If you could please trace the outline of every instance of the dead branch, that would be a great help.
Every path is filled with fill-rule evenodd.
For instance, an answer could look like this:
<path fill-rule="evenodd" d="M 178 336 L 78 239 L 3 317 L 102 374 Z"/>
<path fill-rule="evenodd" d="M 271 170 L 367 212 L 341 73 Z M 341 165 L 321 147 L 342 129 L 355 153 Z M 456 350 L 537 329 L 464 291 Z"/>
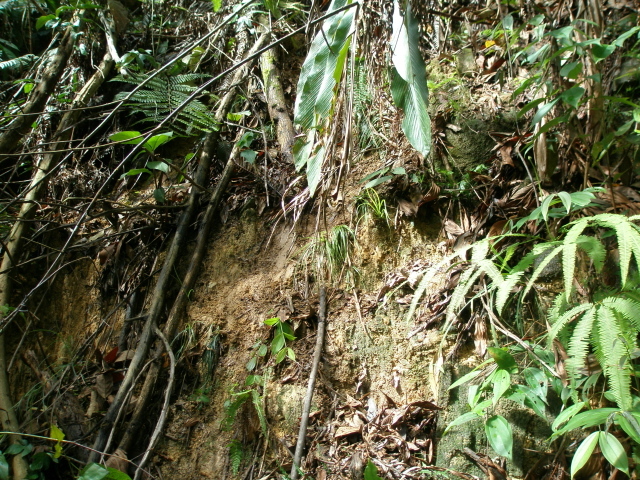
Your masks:
<path fill-rule="evenodd" d="M 298 479 L 298 472 L 305 444 L 306 433 L 317 374 L 323 347 L 326 323 L 326 296 L 325 287 L 320 287 L 320 301 L 319 308 L 318 329 L 311 372 L 310 375 L 302 413 L 300 426 L 293 463 L 290 475 L 292 480 Z"/>

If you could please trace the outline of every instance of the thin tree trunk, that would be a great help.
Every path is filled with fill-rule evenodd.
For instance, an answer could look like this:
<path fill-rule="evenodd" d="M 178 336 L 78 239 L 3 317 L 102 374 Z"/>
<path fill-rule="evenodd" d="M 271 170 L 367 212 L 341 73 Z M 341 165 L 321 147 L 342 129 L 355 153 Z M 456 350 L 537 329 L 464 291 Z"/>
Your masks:
<path fill-rule="evenodd" d="M 191 224 L 192 219 L 196 211 L 201 193 L 198 189 L 194 188 L 191 195 L 186 209 L 182 214 L 164 263 L 154 289 L 146 321 L 140 336 L 139 342 L 126 374 L 113 401 L 108 409 L 94 443 L 92 452 L 89 458 L 89 462 L 96 462 L 105 446 L 110 432 L 127 397 L 129 390 L 132 386 L 142 367 L 152 342 L 152 333 L 163 310 L 166 293 L 172 272 L 187 237 L 188 230 Z M 205 184 L 211 162 L 210 156 L 201 156 L 200 161 L 195 177 L 198 184 Z"/>
<path fill-rule="evenodd" d="M 73 51 L 76 36 L 73 33 L 72 27 L 68 27 L 52 60 L 51 65 L 33 90 L 28 102 L 21 110 L 21 114 L 12 121 L 4 132 L 0 136 L 0 162 L 5 158 L 3 154 L 11 153 L 16 147 L 20 139 L 30 130 L 33 123 L 42 112 L 50 96 L 58 82 L 67 64 L 69 58 Z"/>
<path fill-rule="evenodd" d="M 317 374 L 322 353 L 323 348 L 326 324 L 326 296 L 325 287 L 320 287 L 320 300 L 319 311 L 318 328 L 313 360 L 308 386 L 303 408 L 300 427 L 290 477 L 293 480 L 298 479 L 298 471 L 301 461 L 306 439 L 306 433 Z"/>
<path fill-rule="evenodd" d="M 287 111 L 287 103 L 284 96 L 284 92 L 280 80 L 280 73 L 276 66 L 277 62 L 277 49 L 271 49 L 261 55 L 260 62 L 264 84 L 266 101 L 267 101 L 269 114 L 276 127 L 276 133 L 282 155 L 287 162 L 293 163 L 293 158 L 292 149 L 294 141 L 294 131 L 293 124 Z"/>
<path fill-rule="evenodd" d="M 202 228 L 199 234 L 196 248 L 193 254 L 189 269 L 170 313 L 164 329 L 164 335 L 171 342 L 187 301 L 188 292 L 192 287 L 198 274 L 198 267 L 206 249 L 206 241 L 213 217 L 234 171 L 234 163 L 237 156 L 237 148 L 234 148 L 216 188 L 202 223 Z M 127 452 L 137 435 L 150 400 L 160 369 L 157 360 L 152 364 L 148 373 L 137 401 L 135 409 L 128 427 L 125 432 L 118 448 Z M 232 88 L 223 98 L 215 116 L 217 121 L 222 121 L 229 111 L 237 89 Z M 211 157 L 220 138 L 216 131 L 207 136 L 203 149 L 202 156 Z M 231 85 L 239 85 L 247 74 L 250 64 L 247 64 L 233 75 Z M 250 56 L 265 45 L 270 37 L 264 33 L 256 42 L 246 56 Z M 155 354 L 157 358 L 161 354 L 161 350 Z"/>

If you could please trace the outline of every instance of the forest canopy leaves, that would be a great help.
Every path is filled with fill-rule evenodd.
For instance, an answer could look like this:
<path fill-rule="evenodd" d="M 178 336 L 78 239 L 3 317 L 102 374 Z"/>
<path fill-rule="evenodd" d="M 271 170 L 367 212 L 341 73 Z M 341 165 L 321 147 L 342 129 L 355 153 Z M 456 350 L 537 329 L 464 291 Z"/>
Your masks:
<path fill-rule="evenodd" d="M 316 126 L 317 118 L 324 119 L 328 116 L 332 103 L 334 85 L 336 85 L 335 72 L 342 69 L 340 63 L 344 63 L 346 56 L 341 54 L 351 30 L 354 17 L 354 9 L 349 9 L 326 20 L 323 24 L 321 31 L 316 34 L 301 70 L 297 88 L 298 94 L 296 98 L 294 113 L 294 122 L 306 130 Z M 329 8 L 329 13 L 351 3 L 351 0 L 334 0 Z"/>
<path fill-rule="evenodd" d="M 426 157 L 429 153 L 431 148 L 431 124 L 427 109 L 428 103 L 428 92 L 425 65 L 419 49 L 419 34 L 417 21 L 408 7 L 403 20 L 397 0 L 394 1 L 393 32 L 391 45 L 393 66 L 391 88 L 394 103 L 405 112 L 405 117 L 402 123 L 403 130 L 413 147 Z"/>

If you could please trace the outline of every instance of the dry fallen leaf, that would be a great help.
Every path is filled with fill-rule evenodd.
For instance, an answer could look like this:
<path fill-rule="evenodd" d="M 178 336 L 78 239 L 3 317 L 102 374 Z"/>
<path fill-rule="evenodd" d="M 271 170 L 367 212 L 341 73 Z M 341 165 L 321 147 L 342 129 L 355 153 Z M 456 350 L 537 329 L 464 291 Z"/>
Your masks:
<path fill-rule="evenodd" d="M 128 458 L 126 452 L 121 449 L 117 449 L 112 456 L 108 458 L 105 464 L 108 468 L 113 468 L 127 474 L 128 462 Z"/>

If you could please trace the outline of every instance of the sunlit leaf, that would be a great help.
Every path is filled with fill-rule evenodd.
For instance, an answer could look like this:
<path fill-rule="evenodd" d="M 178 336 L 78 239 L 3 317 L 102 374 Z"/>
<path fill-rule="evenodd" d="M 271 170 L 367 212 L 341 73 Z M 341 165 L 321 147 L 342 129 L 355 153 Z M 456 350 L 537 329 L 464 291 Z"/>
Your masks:
<path fill-rule="evenodd" d="M 310 156 L 308 160 L 307 169 L 307 180 L 310 192 L 310 195 L 312 198 L 320 182 L 321 178 L 322 167 L 325 156 L 326 149 L 323 145 L 315 154 Z"/>
<path fill-rule="evenodd" d="M 370 461 L 372 460 L 368 460 L 367 464 L 364 470 L 364 480 L 383 480 L 378 475 L 378 471 L 376 466 Z"/>
<path fill-rule="evenodd" d="M 168 132 L 164 134 L 155 135 L 148 139 L 143 146 L 149 153 L 154 153 L 156 149 L 163 145 L 172 139 L 173 135 L 173 132 Z"/>
<path fill-rule="evenodd" d="M 620 412 L 616 417 L 616 421 L 624 431 L 626 433 L 638 444 L 640 444 L 640 424 L 636 418 L 628 412 Z"/>
<path fill-rule="evenodd" d="M 323 119 L 327 117 L 332 106 L 334 93 L 333 89 L 336 84 L 334 73 L 343 66 L 337 64 L 339 60 L 344 61 L 345 57 L 339 57 L 351 31 L 355 10 L 352 8 L 331 17 L 323 22 L 322 31 L 317 33 L 314 38 L 300 73 L 294 110 L 294 121 L 305 130 L 315 127 L 317 117 Z M 328 13 L 344 6 L 351 2 L 347 0 L 333 0 L 328 9 Z"/>
<path fill-rule="evenodd" d="M 57 19 L 56 15 L 50 14 L 48 15 L 39 17 L 36 22 L 35 26 L 36 30 L 40 30 L 49 20 Z"/>
<path fill-rule="evenodd" d="M 252 357 L 246 365 L 246 369 L 249 371 L 253 371 L 257 365 L 257 357 Z"/>
<path fill-rule="evenodd" d="M 500 455 L 510 460 L 512 459 L 513 439 L 511 426 L 505 418 L 499 415 L 496 415 L 489 418 L 485 424 L 485 431 L 490 444 L 494 451 Z"/>
<path fill-rule="evenodd" d="M 505 369 L 499 369 L 494 372 L 492 379 L 493 385 L 493 404 L 496 405 L 498 401 L 509 388 L 511 385 L 511 376 Z"/>
<path fill-rule="evenodd" d="M 570 105 L 575 108 L 578 108 L 581 99 L 585 92 L 584 87 L 574 86 L 562 93 L 560 96 L 564 102 Z"/>
<path fill-rule="evenodd" d="M 286 343 L 286 342 L 285 338 L 283 334 L 279 333 L 274 336 L 271 346 L 272 354 L 277 354 L 282 350 Z"/>
<path fill-rule="evenodd" d="M 459 416 L 446 426 L 444 433 L 445 434 L 452 428 L 456 426 L 464 424 L 470 421 L 475 420 L 481 418 L 481 416 L 475 412 L 469 412 Z"/>
<path fill-rule="evenodd" d="M 257 156 L 257 152 L 253 150 L 245 150 L 240 153 L 241 157 L 245 159 L 246 162 L 250 164 L 254 164 Z"/>
<path fill-rule="evenodd" d="M 152 161 L 147 163 L 146 167 L 152 170 L 156 170 L 161 171 L 165 173 L 169 173 L 170 169 L 169 165 L 166 162 L 162 161 Z"/>
<path fill-rule="evenodd" d="M 610 55 L 615 51 L 616 47 L 615 45 L 599 44 L 592 44 L 592 52 L 595 59 L 596 63 L 606 58 Z"/>
<path fill-rule="evenodd" d="M 487 351 L 496 362 L 499 367 L 511 373 L 515 373 L 517 370 L 517 365 L 512 355 L 504 349 L 493 347 L 487 347 Z"/>
<path fill-rule="evenodd" d="M 404 118 L 402 122 L 403 131 L 414 148 L 424 156 L 429 154 L 431 147 L 431 124 L 427 109 L 428 105 L 428 93 L 425 64 L 419 49 L 419 34 L 417 22 L 408 5 L 404 18 L 401 14 L 398 0 L 394 0 L 393 31 L 391 45 L 393 62 L 391 89 L 394 102 L 396 106 L 404 111 Z"/>
<path fill-rule="evenodd" d="M 627 475 L 629 475 L 628 457 L 621 443 L 615 436 L 608 432 L 600 432 L 599 439 L 599 444 L 604 456 L 610 464 Z"/>
<path fill-rule="evenodd" d="M 600 432 L 597 431 L 590 434 L 580 445 L 577 449 L 572 460 L 571 467 L 571 477 L 573 478 L 578 471 L 585 465 L 590 458 L 598 442 Z"/>
<path fill-rule="evenodd" d="M 102 480 L 106 478 L 109 473 L 108 469 L 96 463 L 90 464 L 82 470 L 81 474 L 78 478 L 78 480 Z"/>
<path fill-rule="evenodd" d="M 140 132 L 136 131 L 123 131 L 112 134 L 109 138 L 112 142 L 116 142 L 126 144 L 137 144 L 143 142 L 143 137 Z"/>
<path fill-rule="evenodd" d="M 283 361 L 287 354 L 287 349 L 284 348 L 277 352 L 275 360 L 276 364 L 280 363 Z"/>
<path fill-rule="evenodd" d="M 364 187 L 365 189 L 368 188 L 372 188 L 390 180 L 393 178 L 391 175 L 387 175 L 372 180 L 367 183 Z"/>
<path fill-rule="evenodd" d="M 584 408 L 588 404 L 585 402 L 580 402 L 567 408 L 560 413 L 556 418 L 552 424 L 552 430 L 556 431 L 559 427 L 569 420 Z"/>
<path fill-rule="evenodd" d="M 60 430 L 57 426 L 52 424 L 50 430 L 50 437 L 58 441 L 56 443 L 54 446 L 54 458 L 59 458 L 62 454 L 62 441 L 66 437 L 62 430 Z"/>
<path fill-rule="evenodd" d="M 532 125 L 535 125 L 541 121 L 544 117 L 555 105 L 560 99 L 559 97 L 545 104 L 540 107 L 534 116 L 532 120 Z"/>

